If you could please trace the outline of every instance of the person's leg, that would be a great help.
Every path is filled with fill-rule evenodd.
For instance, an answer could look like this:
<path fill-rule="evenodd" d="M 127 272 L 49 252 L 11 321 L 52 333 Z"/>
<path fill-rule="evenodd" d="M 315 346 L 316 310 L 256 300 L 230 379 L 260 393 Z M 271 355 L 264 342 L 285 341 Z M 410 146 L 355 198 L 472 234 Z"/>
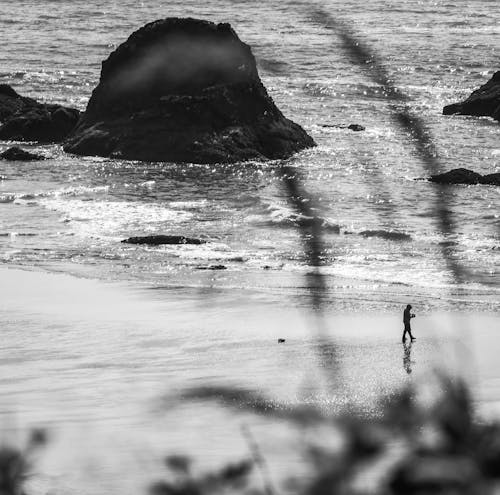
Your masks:
<path fill-rule="evenodd" d="M 406 337 L 407 329 L 405 326 L 402 338 L 402 342 L 405 343 L 406 341 Z"/>

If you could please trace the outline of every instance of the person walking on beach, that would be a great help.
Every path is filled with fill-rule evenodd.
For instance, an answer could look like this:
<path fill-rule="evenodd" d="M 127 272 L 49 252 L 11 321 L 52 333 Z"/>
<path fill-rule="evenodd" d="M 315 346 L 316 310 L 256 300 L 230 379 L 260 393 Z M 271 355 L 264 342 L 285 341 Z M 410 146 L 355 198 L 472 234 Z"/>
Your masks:
<path fill-rule="evenodd" d="M 403 315 L 404 330 L 402 338 L 402 342 L 405 343 L 406 341 L 406 333 L 408 332 L 409 335 L 412 343 L 415 339 L 411 332 L 411 327 L 410 322 L 411 318 L 414 318 L 415 316 L 414 314 L 410 313 L 412 307 L 409 303 L 405 309 Z"/>

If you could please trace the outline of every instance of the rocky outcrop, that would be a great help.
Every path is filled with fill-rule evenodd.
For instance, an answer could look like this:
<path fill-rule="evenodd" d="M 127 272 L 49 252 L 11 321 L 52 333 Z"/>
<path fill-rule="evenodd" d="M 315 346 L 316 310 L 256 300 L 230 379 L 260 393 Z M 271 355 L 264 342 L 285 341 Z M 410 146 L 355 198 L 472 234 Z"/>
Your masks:
<path fill-rule="evenodd" d="M 465 101 L 445 106 L 442 111 L 444 115 L 456 114 L 476 116 L 488 116 L 500 121 L 500 71 L 497 71 L 489 81 L 471 94 Z"/>
<path fill-rule="evenodd" d="M 19 95 L 10 85 L 0 84 L 0 139 L 5 140 L 28 141 L 37 141 L 47 143 L 62 142 L 75 127 L 81 113 L 75 109 L 55 104 L 48 104 L 40 103 L 33 99 Z"/>
<path fill-rule="evenodd" d="M 315 145 L 314 141 L 300 126 L 285 118 L 268 94 L 259 77 L 250 47 L 241 41 L 229 24 L 219 24 L 193 19 L 168 18 L 150 23 L 135 32 L 103 62 L 100 80 L 77 127 L 65 144 L 65 151 L 81 155 L 98 155 L 140 160 L 206 163 L 233 162 L 251 159 L 276 159 L 288 157 L 298 151 Z"/>
<path fill-rule="evenodd" d="M 486 175 L 482 175 L 476 172 L 463 168 L 457 168 L 459 169 L 454 169 L 445 173 L 431 176 L 428 180 L 435 183 L 442 184 L 459 184 L 474 185 L 478 184 L 495 185 L 500 185 L 500 173 L 495 173 Z"/>
<path fill-rule="evenodd" d="M 168 244 L 196 244 L 194 245 L 204 244 L 206 241 L 199 239 L 186 237 L 182 236 L 168 235 L 154 235 L 150 236 L 131 237 L 127 239 L 121 241 L 122 243 L 135 244 L 159 245 Z"/>
<path fill-rule="evenodd" d="M 25 161 L 44 160 L 45 156 L 32 153 L 26 151 L 18 147 L 11 147 L 6 150 L 0 153 L 0 158 L 12 161 Z"/>

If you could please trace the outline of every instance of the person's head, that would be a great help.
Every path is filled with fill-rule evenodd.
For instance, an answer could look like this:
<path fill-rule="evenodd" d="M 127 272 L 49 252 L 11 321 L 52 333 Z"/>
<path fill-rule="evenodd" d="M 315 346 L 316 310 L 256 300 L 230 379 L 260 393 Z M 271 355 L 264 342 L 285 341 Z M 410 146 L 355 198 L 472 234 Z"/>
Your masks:
<path fill-rule="evenodd" d="M 413 308 L 412 307 L 409 303 L 407 306 L 408 311 L 409 310 Z"/>

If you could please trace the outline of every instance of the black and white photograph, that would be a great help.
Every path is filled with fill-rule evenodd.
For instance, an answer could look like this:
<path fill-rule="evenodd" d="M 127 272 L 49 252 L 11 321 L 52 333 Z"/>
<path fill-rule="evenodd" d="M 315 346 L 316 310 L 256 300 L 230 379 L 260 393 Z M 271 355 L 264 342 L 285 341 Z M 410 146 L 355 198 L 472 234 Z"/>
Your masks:
<path fill-rule="evenodd" d="M 500 483 L 500 2 L 493 0 L 288 0 L 260 2 L 249 0 L 0 0 L 0 495 L 499 495 Z"/>

